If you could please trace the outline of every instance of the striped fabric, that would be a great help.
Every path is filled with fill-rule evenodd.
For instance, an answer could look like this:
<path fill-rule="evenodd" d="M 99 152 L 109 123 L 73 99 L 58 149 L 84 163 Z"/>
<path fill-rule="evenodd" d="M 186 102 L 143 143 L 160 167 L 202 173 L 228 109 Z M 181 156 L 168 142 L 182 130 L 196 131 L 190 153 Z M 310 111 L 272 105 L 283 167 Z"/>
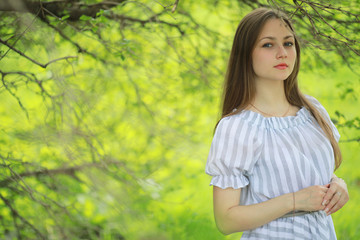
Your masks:
<path fill-rule="evenodd" d="M 238 114 L 223 118 L 218 125 L 211 146 L 206 166 L 206 173 L 212 176 L 211 185 L 217 186 L 224 189 L 230 187 L 235 189 L 242 188 L 239 204 L 244 205 L 256 204 L 287 193 L 295 192 L 313 185 L 325 185 L 330 181 L 334 168 L 334 155 L 331 145 L 312 115 L 306 108 L 302 107 L 295 116 L 267 118 L 253 111 L 245 110 Z M 250 231 L 244 231 L 241 239 L 312 239 L 334 240 L 336 236 L 331 216 L 327 216 L 323 210 L 295 217 L 294 222 L 292 218 L 282 217 L 258 228 Z M 306 96 L 318 108 L 330 123 L 336 140 L 339 141 L 340 135 L 323 106 L 314 97 Z"/>

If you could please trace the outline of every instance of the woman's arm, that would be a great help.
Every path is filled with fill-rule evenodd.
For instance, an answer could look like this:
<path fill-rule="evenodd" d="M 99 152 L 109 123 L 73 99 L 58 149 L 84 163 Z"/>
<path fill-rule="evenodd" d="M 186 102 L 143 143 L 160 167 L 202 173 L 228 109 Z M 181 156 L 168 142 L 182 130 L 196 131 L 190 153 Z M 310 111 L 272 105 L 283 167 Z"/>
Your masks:
<path fill-rule="evenodd" d="M 339 178 L 334 174 L 333 175 L 331 181 L 329 184 L 329 189 L 323 200 L 323 205 L 326 206 L 325 211 L 328 215 L 334 213 L 340 209 L 348 202 L 349 198 L 349 196 L 346 183 L 343 179 Z"/>
<path fill-rule="evenodd" d="M 224 189 L 214 186 L 213 190 L 214 210 L 214 214 L 217 227 L 225 235 L 235 232 L 239 232 L 250 229 L 256 228 L 284 215 L 285 214 L 293 210 L 293 198 L 292 194 L 286 194 L 262 203 L 246 206 L 239 206 L 240 200 L 241 189 L 236 189 L 230 188 Z"/>
<path fill-rule="evenodd" d="M 236 189 L 230 188 L 224 189 L 214 186 L 213 189 L 214 213 L 216 224 L 219 230 L 225 235 L 236 232 L 240 232 L 256 228 L 268 223 L 294 210 L 294 202 L 293 193 L 285 194 L 261 203 L 250 205 L 239 205 L 240 201 L 241 189 Z M 321 205 L 323 198 L 327 192 L 328 188 L 324 186 L 311 186 L 295 193 L 295 210 L 310 211 L 323 210 L 325 206 Z"/>

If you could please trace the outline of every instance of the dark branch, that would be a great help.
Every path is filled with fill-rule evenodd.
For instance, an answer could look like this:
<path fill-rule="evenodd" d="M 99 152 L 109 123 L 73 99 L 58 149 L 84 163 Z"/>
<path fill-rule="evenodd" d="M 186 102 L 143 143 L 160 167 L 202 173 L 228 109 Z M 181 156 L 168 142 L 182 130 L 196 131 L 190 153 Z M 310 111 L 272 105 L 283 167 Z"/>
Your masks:
<path fill-rule="evenodd" d="M 0 188 L 5 187 L 10 183 L 17 180 L 21 179 L 25 177 L 38 177 L 42 176 L 59 175 L 66 175 L 77 178 L 75 176 L 76 172 L 87 168 L 91 168 L 95 167 L 100 168 L 104 168 L 108 165 L 110 164 L 117 165 L 124 165 L 124 163 L 116 161 L 112 161 L 110 162 L 90 163 L 72 167 L 53 169 L 45 169 L 37 171 L 29 172 L 25 172 L 17 174 L 0 181 Z"/>
<path fill-rule="evenodd" d="M 172 13 L 174 13 L 178 5 L 179 1 L 180 0 L 176 0 L 172 9 Z"/>
<path fill-rule="evenodd" d="M 10 89 L 5 81 L 5 75 L 7 74 L 2 74 L 4 73 L 0 71 L 2 75 L 1 77 L 1 81 L 6 90 L 10 93 L 9 94 L 13 96 L 17 101 L 22 110 L 25 112 L 27 119 L 29 119 L 29 115 L 27 110 L 22 103 L 19 97 Z"/>
<path fill-rule="evenodd" d="M 2 0 L 0 3 L 0 11 L 28 12 L 34 14 L 35 14 L 41 11 L 40 17 L 43 18 L 50 15 L 49 11 L 50 12 L 60 18 L 68 15 L 68 20 L 73 21 L 78 21 L 83 14 L 90 17 L 96 18 L 96 14 L 102 9 L 109 9 L 117 6 L 126 0 L 120 0 L 104 1 L 99 3 L 93 4 L 86 4 L 72 1 L 68 0 L 62 0 L 47 2 L 43 1 L 23 0 Z M 46 11 L 43 10 L 46 9 Z"/>
<path fill-rule="evenodd" d="M 114 14 L 110 14 L 112 15 L 108 17 L 109 19 L 118 20 L 119 20 L 123 22 L 129 21 L 127 22 L 135 22 L 139 23 L 143 26 L 150 23 L 159 23 L 167 25 L 171 27 L 173 27 L 177 28 L 181 35 L 184 35 L 185 33 L 180 27 L 178 24 L 171 23 L 158 19 L 158 15 L 160 14 L 157 14 L 149 18 L 144 20 L 127 16 L 123 15 Z"/>
<path fill-rule="evenodd" d="M 68 59 L 73 58 L 77 58 L 77 56 L 71 56 L 63 57 L 56 59 L 52 60 L 45 64 L 40 63 L 34 59 L 28 56 L 21 51 L 11 45 L 6 41 L 0 38 L 0 43 L 7 46 L 8 47 L 12 50 L 19 54 L 20 55 L 24 57 L 37 65 L 43 68 L 45 68 L 50 64 L 60 60 Z"/>
<path fill-rule="evenodd" d="M 340 140 L 340 142 L 360 142 L 360 137 L 358 138 L 354 138 L 350 139 Z"/>
<path fill-rule="evenodd" d="M 21 220 L 21 221 L 27 225 L 36 232 L 37 236 L 38 237 L 42 239 L 46 239 L 44 235 L 33 225 L 29 222 L 23 217 L 22 217 L 16 209 L 12 206 L 11 202 L 7 199 L 0 193 L 0 198 L 10 210 L 14 216 L 15 216 Z"/>
<path fill-rule="evenodd" d="M 47 92 L 43 86 L 43 81 L 37 79 L 37 78 L 35 75 L 35 74 L 28 72 L 15 71 L 13 72 L 4 72 L 1 70 L 0 69 L 0 73 L 2 76 L 2 81 L 5 88 L 8 86 L 6 86 L 5 77 L 8 75 L 19 75 L 23 77 L 28 80 L 25 82 L 34 82 L 38 85 L 41 90 L 41 93 L 43 93 L 47 96 L 51 98 L 53 97 Z M 1 155 L 0 158 L 2 158 Z"/>

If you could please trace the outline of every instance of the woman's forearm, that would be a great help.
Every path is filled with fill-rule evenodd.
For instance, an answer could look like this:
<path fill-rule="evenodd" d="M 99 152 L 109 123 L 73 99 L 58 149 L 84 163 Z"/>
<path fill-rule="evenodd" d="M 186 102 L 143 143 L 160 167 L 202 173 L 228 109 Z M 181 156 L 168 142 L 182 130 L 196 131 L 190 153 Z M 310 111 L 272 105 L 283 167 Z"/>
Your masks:
<path fill-rule="evenodd" d="M 280 196 L 261 203 L 250 205 L 241 205 L 230 208 L 228 210 L 219 223 L 217 223 L 219 228 L 224 234 L 228 234 L 236 232 L 239 232 L 256 228 L 268 223 L 292 211 L 294 207 L 293 194 L 289 193 Z"/>

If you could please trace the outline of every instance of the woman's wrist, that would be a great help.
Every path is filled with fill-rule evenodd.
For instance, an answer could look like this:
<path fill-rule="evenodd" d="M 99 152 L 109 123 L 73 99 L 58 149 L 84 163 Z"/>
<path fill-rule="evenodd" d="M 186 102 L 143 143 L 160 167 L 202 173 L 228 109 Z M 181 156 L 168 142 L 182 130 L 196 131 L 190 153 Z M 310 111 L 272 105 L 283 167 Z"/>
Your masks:
<path fill-rule="evenodd" d="M 287 205 L 287 209 L 289 213 L 294 213 L 292 212 L 296 211 L 296 198 L 295 193 L 296 192 L 287 194 L 288 198 L 287 203 L 288 203 Z"/>
<path fill-rule="evenodd" d="M 336 180 L 338 177 L 332 177 L 330 181 L 330 183 Z"/>
<path fill-rule="evenodd" d="M 331 178 L 330 183 L 334 181 L 345 181 L 343 179 L 338 177 L 334 175 L 334 176 Z"/>
<path fill-rule="evenodd" d="M 292 210 L 293 214 L 293 220 L 294 222 L 295 208 L 295 192 L 292 193 L 293 197 L 293 212 Z"/>

